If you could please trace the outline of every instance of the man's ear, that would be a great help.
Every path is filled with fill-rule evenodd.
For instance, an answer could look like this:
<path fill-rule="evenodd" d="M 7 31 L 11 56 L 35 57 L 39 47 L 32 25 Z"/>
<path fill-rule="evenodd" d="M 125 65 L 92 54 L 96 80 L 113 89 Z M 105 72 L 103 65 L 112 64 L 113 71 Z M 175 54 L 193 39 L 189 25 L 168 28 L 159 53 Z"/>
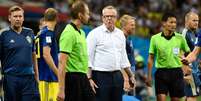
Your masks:
<path fill-rule="evenodd" d="M 9 15 L 8 18 L 9 22 L 11 19 L 11 15 Z"/>
<path fill-rule="evenodd" d="M 78 16 L 81 21 L 83 18 L 83 14 L 82 13 L 78 13 Z"/>
<path fill-rule="evenodd" d="M 162 21 L 162 26 L 165 26 L 166 22 L 164 21 Z"/>

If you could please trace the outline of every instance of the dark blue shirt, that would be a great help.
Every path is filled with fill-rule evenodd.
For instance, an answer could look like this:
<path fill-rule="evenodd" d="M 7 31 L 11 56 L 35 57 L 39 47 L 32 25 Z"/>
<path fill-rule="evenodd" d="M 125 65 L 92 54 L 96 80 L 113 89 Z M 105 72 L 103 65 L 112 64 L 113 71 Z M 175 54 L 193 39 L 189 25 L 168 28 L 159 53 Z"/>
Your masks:
<path fill-rule="evenodd" d="M 195 40 L 196 42 L 197 35 L 196 31 L 194 32 L 190 30 L 186 29 L 184 29 L 183 33 L 182 33 L 186 40 L 189 47 L 191 51 L 193 51 L 195 44 Z"/>
<path fill-rule="evenodd" d="M 8 28 L 2 29 L 0 33 L 0 58 L 2 65 L 2 70 L 3 74 L 20 75 L 33 75 L 34 73 L 32 59 L 32 53 L 34 50 L 34 34 L 32 30 L 28 28 L 23 27 L 21 32 L 19 34 L 17 33 L 9 27 Z"/>
<path fill-rule="evenodd" d="M 55 34 L 56 35 L 53 31 L 49 30 L 48 29 L 46 26 L 42 28 L 39 33 L 37 38 L 36 39 L 37 56 L 38 60 L 39 74 L 39 80 L 44 81 L 50 82 L 54 82 L 58 81 L 57 77 L 48 65 L 43 57 L 43 47 L 47 46 L 51 48 L 51 49 L 50 53 L 56 66 L 58 67 L 58 47 L 56 42 L 56 38 Z"/>
<path fill-rule="evenodd" d="M 196 46 L 201 47 L 201 29 L 199 29 L 198 33 L 197 31 L 198 35 L 198 36 L 196 40 Z"/>
<path fill-rule="evenodd" d="M 131 65 L 131 69 L 134 73 L 135 69 L 135 61 L 134 54 L 134 50 L 132 42 L 132 40 L 128 38 L 126 40 L 126 50 L 129 61 Z"/>
<path fill-rule="evenodd" d="M 198 32 L 196 31 L 192 31 L 188 29 L 185 28 L 182 33 L 182 34 L 185 38 L 189 47 L 192 52 L 197 43 L 196 42 L 196 41 L 198 37 Z M 192 66 L 192 71 L 193 73 L 197 73 L 199 71 L 198 67 L 199 65 L 200 55 L 194 63 L 193 61 L 191 68 Z"/>

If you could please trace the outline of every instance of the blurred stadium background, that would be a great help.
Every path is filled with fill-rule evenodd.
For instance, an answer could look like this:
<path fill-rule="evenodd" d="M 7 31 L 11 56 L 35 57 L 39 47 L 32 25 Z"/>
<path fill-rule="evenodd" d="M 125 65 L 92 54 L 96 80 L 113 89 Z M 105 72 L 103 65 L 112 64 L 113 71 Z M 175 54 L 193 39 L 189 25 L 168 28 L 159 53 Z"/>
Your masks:
<path fill-rule="evenodd" d="M 118 9 L 119 13 L 119 17 L 124 14 L 130 14 L 135 17 L 136 17 L 137 21 L 136 31 L 134 36 L 130 37 L 133 41 L 134 46 L 136 51 L 135 56 L 142 56 L 141 62 L 146 64 L 148 55 L 149 41 L 150 37 L 154 34 L 158 33 L 161 29 L 161 25 L 160 20 L 164 12 L 169 11 L 174 12 L 177 16 L 177 30 L 179 33 L 184 26 L 184 14 L 189 11 L 194 11 L 200 14 L 201 12 L 201 0 L 85 0 L 88 4 L 91 11 L 91 16 L 89 24 L 83 26 L 84 31 L 87 33 L 92 29 L 97 26 L 101 24 L 101 11 L 104 6 L 109 5 L 113 5 Z M 25 11 L 25 16 L 24 27 L 28 27 L 33 29 L 36 34 L 39 30 L 38 25 L 39 24 L 39 20 L 43 15 L 45 9 L 51 7 L 56 8 L 59 12 L 59 22 L 56 29 L 58 38 L 61 32 L 65 26 L 70 20 L 70 15 L 71 11 L 69 9 L 71 5 L 75 0 L 0 0 L 0 29 L 5 28 L 3 27 L 8 27 L 9 23 L 7 19 L 9 7 L 13 5 L 19 5 L 23 7 Z M 146 73 L 146 65 L 143 65 L 140 69 L 143 70 L 142 76 Z M 118 20 L 116 25 L 119 26 Z M 197 101 L 201 101 L 201 98 L 200 100 Z M 149 101 L 151 100 L 146 100 Z"/>

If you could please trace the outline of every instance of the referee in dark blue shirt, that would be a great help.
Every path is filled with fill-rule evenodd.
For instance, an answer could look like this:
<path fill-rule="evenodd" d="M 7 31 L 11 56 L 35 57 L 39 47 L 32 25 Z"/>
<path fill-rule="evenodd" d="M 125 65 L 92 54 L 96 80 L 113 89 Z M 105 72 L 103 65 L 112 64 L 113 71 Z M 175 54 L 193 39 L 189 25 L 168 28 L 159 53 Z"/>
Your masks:
<path fill-rule="evenodd" d="M 14 6 L 9 9 L 9 16 L 8 18 L 11 24 L 10 27 L 4 29 L 0 31 L 0 58 L 2 65 L 2 72 L 4 76 L 3 79 L 3 83 L 4 95 L 5 101 L 40 101 L 38 86 L 37 79 L 38 81 L 38 75 L 37 64 L 35 55 L 34 46 L 34 34 L 32 30 L 28 28 L 22 27 L 22 26 L 24 19 L 24 11 L 21 7 L 17 6 Z"/>

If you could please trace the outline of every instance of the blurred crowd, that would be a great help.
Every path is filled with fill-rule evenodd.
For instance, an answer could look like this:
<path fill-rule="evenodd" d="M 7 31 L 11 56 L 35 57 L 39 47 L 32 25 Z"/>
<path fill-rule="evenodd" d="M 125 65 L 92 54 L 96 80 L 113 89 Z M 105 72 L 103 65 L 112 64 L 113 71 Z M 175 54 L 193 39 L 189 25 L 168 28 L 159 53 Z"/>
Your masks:
<path fill-rule="evenodd" d="M 108 4 L 114 5 L 118 9 L 120 16 L 123 14 L 130 14 L 136 17 L 137 19 L 137 25 L 136 34 L 142 37 L 143 37 L 147 38 L 156 33 L 161 29 L 160 20 L 164 12 L 168 11 L 175 12 L 175 15 L 176 13 L 178 18 L 177 22 L 178 28 L 177 26 L 177 31 L 181 31 L 181 30 L 184 26 L 184 14 L 189 11 L 191 10 L 196 12 L 200 14 L 201 8 L 201 1 L 199 0 L 84 0 L 89 4 L 90 10 L 92 10 L 90 23 L 89 23 L 88 27 L 95 27 L 101 24 L 101 9 L 106 5 L 110 5 Z M 69 15 L 70 13 L 70 8 L 69 8 L 74 0 L 22 0 L 0 0 L 0 6 L 7 6 L 17 4 L 29 6 L 43 7 L 46 8 L 51 7 L 55 8 L 60 12 Z M 5 26 L 7 26 L 5 19 L 0 19 L 1 22 L 0 27 L 1 28 Z M 119 26 L 119 24 L 117 21 L 117 26 Z"/>

